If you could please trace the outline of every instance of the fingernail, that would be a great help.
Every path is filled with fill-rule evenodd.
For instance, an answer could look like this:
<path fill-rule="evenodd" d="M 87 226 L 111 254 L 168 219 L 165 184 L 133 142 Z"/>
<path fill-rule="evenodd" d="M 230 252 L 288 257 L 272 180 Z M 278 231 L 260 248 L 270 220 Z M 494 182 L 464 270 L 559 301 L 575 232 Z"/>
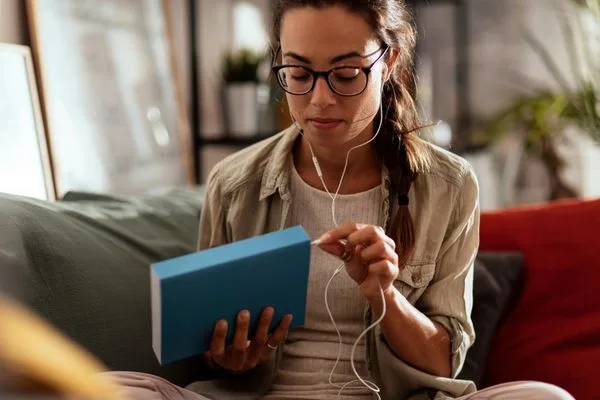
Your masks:
<path fill-rule="evenodd" d="M 320 243 L 318 244 L 324 244 L 330 241 L 331 239 L 331 235 L 329 233 L 325 233 L 318 239 L 316 240 Z"/>
<path fill-rule="evenodd" d="M 249 311 L 248 310 L 244 310 L 240 312 L 239 316 L 241 320 L 245 320 L 249 319 L 250 315 Z"/>
<path fill-rule="evenodd" d="M 219 329 L 227 329 L 228 325 L 227 321 L 226 320 L 222 320 L 218 322 Z"/>

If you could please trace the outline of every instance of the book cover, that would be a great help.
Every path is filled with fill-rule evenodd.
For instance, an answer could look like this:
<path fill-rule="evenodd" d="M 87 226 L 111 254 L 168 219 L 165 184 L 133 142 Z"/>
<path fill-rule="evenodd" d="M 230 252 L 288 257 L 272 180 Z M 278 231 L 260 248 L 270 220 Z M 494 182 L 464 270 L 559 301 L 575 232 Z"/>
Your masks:
<path fill-rule="evenodd" d="M 271 326 L 272 332 L 285 314 L 291 313 L 293 317 L 291 328 L 304 325 L 311 249 L 309 236 L 301 226 L 297 226 L 151 264 L 150 272 L 152 321 L 152 339 L 154 352 L 161 365 L 199 354 L 209 350 L 214 324 L 221 319 L 226 319 L 229 324 L 227 343 L 231 345 L 235 324 L 235 318 L 239 311 L 246 309 L 251 312 L 250 337 L 254 333 L 262 309 L 268 306 L 274 307 L 275 313 Z"/>

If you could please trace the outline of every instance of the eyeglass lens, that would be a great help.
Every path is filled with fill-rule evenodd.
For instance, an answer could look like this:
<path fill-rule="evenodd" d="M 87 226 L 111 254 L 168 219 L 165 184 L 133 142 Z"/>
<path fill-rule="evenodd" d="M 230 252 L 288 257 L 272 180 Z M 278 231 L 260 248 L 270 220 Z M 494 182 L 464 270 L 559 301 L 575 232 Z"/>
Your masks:
<path fill-rule="evenodd" d="M 365 71 L 359 68 L 349 67 L 340 67 L 330 71 L 327 78 L 330 88 L 335 92 L 341 95 L 353 95 L 362 92 L 366 87 L 368 79 Z M 313 88 L 315 77 L 314 73 L 308 69 L 300 66 L 289 66 L 280 69 L 278 72 L 278 79 L 283 89 L 292 94 L 306 94 Z"/>

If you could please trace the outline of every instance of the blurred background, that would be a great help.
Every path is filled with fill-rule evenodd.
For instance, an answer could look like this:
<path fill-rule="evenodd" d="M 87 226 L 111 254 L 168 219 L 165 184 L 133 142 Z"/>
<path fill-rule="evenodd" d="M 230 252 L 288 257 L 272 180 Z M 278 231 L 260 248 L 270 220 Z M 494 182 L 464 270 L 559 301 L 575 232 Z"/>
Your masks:
<path fill-rule="evenodd" d="M 289 121 L 282 95 L 269 75 L 271 0 L 169 0 L 165 1 L 119 0 L 0 0 L 0 43 L 13 45 L 0 49 L 0 128 L 0 190 L 57 199 L 70 190 L 86 190 L 114 194 L 135 194 L 180 185 L 202 185 L 213 165 L 222 158 L 288 126 Z M 482 209 L 491 209 L 570 198 L 600 197 L 600 0 L 410 0 L 420 33 L 417 52 L 418 100 L 426 120 L 439 121 L 431 140 L 466 158 L 474 165 L 480 184 Z M 31 70 L 25 79 L 19 65 L 9 70 L 9 56 L 16 48 L 29 50 Z M 31 112 L 16 112 L 20 100 Z M 33 161 L 26 161 L 25 151 L 31 152 Z M 32 178 L 13 178 L 26 173 Z"/>

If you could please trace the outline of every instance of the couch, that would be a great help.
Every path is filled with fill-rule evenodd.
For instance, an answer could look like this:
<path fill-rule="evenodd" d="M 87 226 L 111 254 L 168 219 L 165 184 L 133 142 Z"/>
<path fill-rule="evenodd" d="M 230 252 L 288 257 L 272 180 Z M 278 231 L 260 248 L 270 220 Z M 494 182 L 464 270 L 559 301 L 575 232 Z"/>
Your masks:
<path fill-rule="evenodd" d="M 109 369 L 140 371 L 158 375 L 181 385 L 209 376 L 199 356 L 162 366 L 158 364 L 151 348 L 151 325 L 149 305 L 149 265 L 154 262 L 195 251 L 198 219 L 202 209 L 203 187 L 136 197 L 118 197 L 70 191 L 60 202 L 49 202 L 18 196 L 0 194 L 0 293 L 17 299 L 96 357 Z M 579 399 L 596 399 L 592 377 L 600 371 L 600 238 L 590 226 L 600 226 L 600 201 L 580 201 L 483 213 L 481 231 L 482 242 L 475 269 L 473 318 L 478 340 L 470 350 L 460 377 L 474 380 L 481 387 L 510 380 L 537 379 L 562 386 Z"/>

